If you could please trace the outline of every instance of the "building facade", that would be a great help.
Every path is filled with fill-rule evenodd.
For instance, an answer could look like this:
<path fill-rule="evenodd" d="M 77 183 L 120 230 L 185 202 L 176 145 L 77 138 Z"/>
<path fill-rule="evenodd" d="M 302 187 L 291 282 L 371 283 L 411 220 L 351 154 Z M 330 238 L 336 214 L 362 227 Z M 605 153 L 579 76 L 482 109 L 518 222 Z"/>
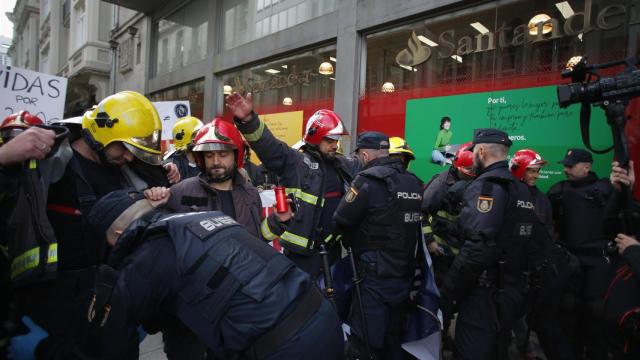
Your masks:
<path fill-rule="evenodd" d="M 11 59 L 8 53 L 12 42 L 11 38 L 3 36 L 0 36 L 0 66 L 11 66 L 12 64 Z"/>
<path fill-rule="evenodd" d="M 503 128 L 512 134 L 516 149 L 526 146 L 542 149 L 554 163 L 567 146 L 582 146 L 577 116 L 578 105 L 566 110 L 555 108 L 555 86 L 572 81 L 559 76 L 570 57 L 588 54 L 591 65 L 638 55 L 640 14 L 640 0 L 583 0 L 551 1 L 505 0 L 483 1 L 429 0 L 174 0 L 109 0 L 96 6 L 97 0 L 70 0 L 70 26 L 82 20 L 71 18 L 77 9 L 86 9 L 85 27 L 95 27 L 96 38 L 82 52 L 99 64 L 111 64 L 111 90 L 137 89 L 155 100 L 189 100 L 193 114 L 206 120 L 219 116 L 230 118 L 224 107 L 224 96 L 232 91 L 252 92 L 256 110 L 263 114 L 294 113 L 302 123 L 316 110 L 327 107 L 338 112 L 352 134 L 364 130 L 377 130 L 406 138 L 417 153 L 413 168 L 427 181 L 427 174 L 438 169 L 430 165 L 431 137 L 442 117 L 451 116 L 457 145 L 472 138 L 472 128 L 490 126 Z M 634 122 L 628 129 L 633 154 L 639 154 L 640 127 Z M 601 114 L 596 114 L 598 126 L 596 134 L 609 134 Z M 608 147 L 610 139 L 603 135 L 594 140 L 595 147 Z M 557 179 L 562 170 L 551 166 L 548 179 Z M 47 42 L 41 42 L 35 57 L 43 57 Z M 628 111 L 634 116 L 640 114 L 635 100 Z M 611 153 L 598 159 L 604 165 L 610 163 Z M 603 76 L 618 73 L 621 67 L 605 70 Z M 115 62 L 109 62 L 109 40 Z M 69 61 L 67 71 L 58 73 L 72 75 Z M 111 30 L 103 23 L 110 18 Z M 72 49 L 68 59 L 78 55 Z M 352 148 L 347 139 L 345 149 Z"/>
<path fill-rule="evenodd" d="M 111 51 L 109 42 L 111 29 L 113 25 L 113 13 L 114 5 L 97 0 L 18 0 L 11 16 L 14 26 L 14 37 L 10 52 L 15 66 L 68 78 L 65 112 L 65 116 L 72 116 L 80 114 L 98 100 L 108 95 L 110 91 Z"/>
<path fill-rule="evenodd" d="M 571 82 L 559 76 L 568 60 L 577 55 L 588 55 L 591 65 L 638 55 L 639 0 L 584 0 L 550 1 L 505 0 L 489 1 L 421 0 L 175 0 L 163 3 L 146 0 L 106 0 L 148 14 L 148 48 L 144 90 L 154 100 L 190 100 L 193 114 L 207 120 L 216 116 L 231 117 L 224 110 L 224 96 L 232 91 L 252 92 L 255 108 L 262 114 L 301 112 L 302 123 L 317 109 L 329 108 L 339 112 L 352 134 L 364 130 L 379 130 L 391 135 L 406 137 L 416 152 L 415 170 L 425 179 L 438 168 L 428 166 L 433 148 L 432 130 L 437 132 L 441 117 L 452 116 L 457 145 L 471 139 L 473 128 L 491 126 L 503 128 L 513 135 L 514 148 L 533 147 L 543 150 L 553 163 L 568 147 L 583 145 L 579 134 L 578 105 L 564 110 L 556 108 L 555 86 Z M 640 127 L 636 125 L 628 128 L 633 153 L 637 153 Z M 548 179 L 558 179 L 563 172 L 555 165 L 550 167 Z M 595 147 L 609 146 L 610 138 L 604 135 L 595 139 Z M 604 170 L 613 156 L 609 153 L 598 160 Z M 640 116 L 635 100 L 628 111 Z M 605 124 L 594 133 L 610 134 Z M 604 124 L 604 114 L 600 113 L 593 122 Z M 604 75 L 620 72 L 619 68 L 604 70 Z M 438 113 L 435 109 L 443 106 L 451 110 Z M 486 104 L 466 104 L 481 99 Z M 426 134 L 424 139 L 415 134 Z"/>

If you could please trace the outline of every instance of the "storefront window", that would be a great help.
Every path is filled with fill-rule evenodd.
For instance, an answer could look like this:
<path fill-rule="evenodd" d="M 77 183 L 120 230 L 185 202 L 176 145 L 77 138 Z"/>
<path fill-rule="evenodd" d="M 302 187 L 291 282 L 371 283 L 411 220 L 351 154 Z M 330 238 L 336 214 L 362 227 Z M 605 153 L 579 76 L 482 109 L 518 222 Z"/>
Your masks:
<path fill-rule="evenodd" d="M 243 94 L 252 93 L 254 109 L 262 116 L 267 116 L 271 114 L 286 114 L 286 122 L 294 123 L 295 127 L 286 125 L 288 129 L 293 129 L 292 139 L 299 140 L 302 133 L 304 122 L 316 111 L 323 108 L 332 110 L 335 83 L 336 59 L 336 49 L 335 44 L 296 54 L 289 57 L 250 67 L 221 76 L 225 87 L 219 92 L 227 95 L 234 91 Z M 224 118 L 232 119 L 225 108 Z"/>
<path fill-rule="evenodd" d="M 225 49 L 230 49 L 291 27 L 322 15 L 335 11 L 338 0 L 224 0 L 224 27 L 225 31 L 224 44 Z"/>
<path fill-rule="evenodd" d="M 206 122 L 209 119 L 203 119 L 204 97 L 204 79 L 200 79 L 154 93 L 149 96 L 152 101 L 171 101 L 188 100 L 189 102 L 191 115 L 201 119 Z"/>
<path fill-rule="evenodd" d="M 569 59 L 579 55 L 588 55 L 591 65 L 627 58 L 629 24 L 640 22 L 640 14 L 629 0 L 608 0 L 530 1 L 518 0 L 489 2 L 433 16 L 402 26 L 368 35 L 366 41 L 365 90 L 359 104 L 358 128 L 384 131 L 390 135 L 411 138 L 417 151 L 413 169 L 426 180 L 443 168 L 432 159 L 434 143 L 442 117 L 452 117 L 453 145 L 471 140 L 473 128 L 492 126 L 502 128 L 514 137 L 514 150 L 525 146 L 540 147 L 554 163 L 543 177 L 544 188 L 562 176 L 561 169 L 554 164 L 569 145 L 582 146 L 578 122 L 579 105 L 563 110 L 557 108 L 555 85 L 568 82 L 559 75 Z M 597 122 L 603 136 L 595 140 L 602 148 L 611 144 L 601 111 L 593 116 L 600 116 Z M 430 124 L 424 134 L 416 134 L 417 129 L 427 128 L 414 125 L 416 121 Z M 610 154 L 598 162 L 605 165 L 611 158 Z M 618 68 L 603 72 L 607 74 L 618 72 Z M 434 111 L 440 105 L 449 110 Z"/>
<path fill-rule="evenodd" d="M 427 19 L 391 30 L 367 36 L 366 95 L 360 105 L 359 126 L 370 126 L 371 120 L 381 127 L 392 116 L 400 121 L 404 119 L 404 101 L 409 98 L 418 98 L 499 89 L 538 86 L 561 83 L 560 72 L 571 57 L 588 53 L 590 64 L 625 58 L 628 26 L 624 24 L 625 16 L 619 11 L 623 8 L 631 10 L 629 1 L 575 0 L 561 2 L 549 1 L 497 1 Z M 549 21 L 542 26 L 542 33 L 537 35 L 537 26 L 529 27 L 530 19 L 539 14 L 548 16 Z M 585 3 L 591 16 L 588 21 L 584 19 Z"/>
<path fill-rule="evenodd" d="M 155 24 L 156 54 L 156 75 L 164 74 L 173 71 L 177 70 L 185 66 L 202 60 L 206 57 L 207 49 L 207 40 L 208 24 L 207 17 L 209 12 L 208 10 L 210 2 L 206 0 L 195 0 Z"/>

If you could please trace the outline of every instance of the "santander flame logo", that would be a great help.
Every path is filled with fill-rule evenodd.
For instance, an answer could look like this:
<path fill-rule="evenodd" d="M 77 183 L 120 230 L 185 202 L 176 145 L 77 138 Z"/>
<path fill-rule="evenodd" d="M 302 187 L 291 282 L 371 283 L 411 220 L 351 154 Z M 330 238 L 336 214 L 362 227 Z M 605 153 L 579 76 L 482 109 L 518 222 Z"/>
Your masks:
<path fill-rule="evenodd" d="M 422 43 L 418 38 L 414 30 L 411 35 L 408 41 L 408 48 L 404 49 L 398 53 L 396 57 L 396 61 L 399 65 L 410 66 L 415 66 L 425 62 L 431 57 L 431 49 L 427 46 Z"/>

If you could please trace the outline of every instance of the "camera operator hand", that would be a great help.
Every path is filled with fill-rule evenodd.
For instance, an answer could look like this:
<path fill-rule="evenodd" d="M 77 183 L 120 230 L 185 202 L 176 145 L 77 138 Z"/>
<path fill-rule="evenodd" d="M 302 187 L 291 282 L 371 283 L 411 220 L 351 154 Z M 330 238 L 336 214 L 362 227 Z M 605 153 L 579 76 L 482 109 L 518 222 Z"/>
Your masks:
<path fill-rule="evenodd" d="M 33 159 L 38 160 L 43 160 L 51 150 L 54 144 L 56 135 L 54 131 L 44 129 L 36 127 L 31 127 L 0 147 L 0 166 L 12 165 L 20 163 L 24 161 Z"/>
<path fill-rule="evenodd" d="M 618 234 L 615 239 L 616 245 L 618 249 L 618 252 L 621 256 L 627 248 L 631 246 L 639 246 L 640 242 L 634 238 L 630 236 L 623 234 Z"/>
<path fill-rule="evenodd" d="M 621 191 L 621 186 L 624 185 L 633 188 L 635 181 L 635 176 L 634 172 L 633 161 L 629 161 L 629 168 L 628 170 L 621 167 L 617 161 L 612 162 L 612 170 L 610 176 L 610 181 L 612 185 L 617 191 Z"/>

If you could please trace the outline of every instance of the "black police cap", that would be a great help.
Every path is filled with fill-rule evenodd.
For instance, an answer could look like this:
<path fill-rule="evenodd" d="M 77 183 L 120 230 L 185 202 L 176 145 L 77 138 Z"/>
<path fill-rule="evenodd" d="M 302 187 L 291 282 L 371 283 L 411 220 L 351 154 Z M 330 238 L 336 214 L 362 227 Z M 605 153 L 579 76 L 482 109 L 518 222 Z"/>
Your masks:
<path fill-rule="evenodd" d="M 475 129 L 474 132 L 473 141 L 471 147 L 467 150 L 472 151 L 475 145 L 480 144 L 485 144 L 490 143 L 501 144 L 509 147 L 512 145 L 512 141 L 509 139 L 508 134 L 503 131 L 497 129 L 491 128 Z"/>
<path fill-rule="evenodd" d="M 95 234 L 103 238 L 109 228 L 120 215 L 131 206 L 139 200 L 144 198 L 143 194 L 134 190 L 117 190 L 107 194 L 95 203 L 87 217 L 87 221 L 93 228 Z"/>
<path fill-rule="evenodd" d="M 372 149 L 376 150 L 383 149 L 389 149 L 390 145 L 389 141 L 389 137 L 383 133 L 375 131 L 366 131 L 368 132 L 363 132 L 358 135 L 356 145 L 356 150 L 363 149 Z"/>
<path fill-rule="evenodd" d="M 578 163 L 583 162 L 589 163 L 593 163 L 593 159 L 592 155 L 589 151 L 582 149 L 568 149 L 566 154 L 564 158 L 557 163 L 569 166 L 573 166 Z"/>

